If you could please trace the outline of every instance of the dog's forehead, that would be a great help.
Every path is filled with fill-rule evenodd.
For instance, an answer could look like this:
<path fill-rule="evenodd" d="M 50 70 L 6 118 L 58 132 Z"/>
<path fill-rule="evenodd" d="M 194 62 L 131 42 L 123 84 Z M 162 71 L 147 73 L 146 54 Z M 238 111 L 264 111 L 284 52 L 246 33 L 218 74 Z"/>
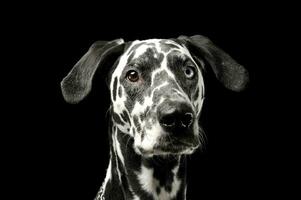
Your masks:
<path fill-rule="evenodd" d="M 190 55 L 187 49 L 178 43 L 173 40 L 169 39 L 150 39 L 146 40 L 138 40 L 134 41 L 128 49 L 127 54 L 128 57 L 131 57 L 131 59 L 135 59 L 146 53 L 149 49 L 153 50 L 150 52 L 153 56 L 157 56 L 154 54 L 158 53 L 162 53 L 165 55 L 173 51 L 177 51 L 181 53 L 189 56 Z"/>

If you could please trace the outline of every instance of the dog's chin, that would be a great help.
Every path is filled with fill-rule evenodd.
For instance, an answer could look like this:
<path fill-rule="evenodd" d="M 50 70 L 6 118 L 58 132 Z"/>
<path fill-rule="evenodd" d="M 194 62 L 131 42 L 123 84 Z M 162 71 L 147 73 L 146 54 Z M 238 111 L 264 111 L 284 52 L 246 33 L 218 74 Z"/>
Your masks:
<path fill-rule="evenodd" d="M 179 140 L 175 140 L 171 141 L 172 140 L 165 141 L 161 141 L 156 144 L 155 144 L 153 148 L 147 150 L 142 147 L 137 148 L 140 155 L 144 157 L 160 156 L 164 156 L 175 155 L 173 156 L 180 155 L 187 155 L 191 154 L 200 146 L 200 142 L 197 139 L 193 139 L 188 142 L 184 142 Z"/>

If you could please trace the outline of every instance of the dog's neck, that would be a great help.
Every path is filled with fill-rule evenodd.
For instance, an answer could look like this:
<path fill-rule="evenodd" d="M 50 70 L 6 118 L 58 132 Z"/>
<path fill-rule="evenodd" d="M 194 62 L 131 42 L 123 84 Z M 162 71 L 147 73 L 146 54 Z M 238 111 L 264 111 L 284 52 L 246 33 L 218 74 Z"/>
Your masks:
<path fill-rule="evenodd" d="M 135 152 L 133 148 L 133 139 L 129 134 L 121 132 L 113 123 L 109 131 L 111 144 L 110 153 L 110 161 L 105 180 L 95 200 L 103 199 L 108 200 L 114 199 L 115 200 L 128 200 L 132 199 L 137 200 L 160 200 L 185 199 L 186 195 L 186 160 L 185 156 L 167 156 L 163 157 L 155 156 L 151 158 L 145 158 Z"/>

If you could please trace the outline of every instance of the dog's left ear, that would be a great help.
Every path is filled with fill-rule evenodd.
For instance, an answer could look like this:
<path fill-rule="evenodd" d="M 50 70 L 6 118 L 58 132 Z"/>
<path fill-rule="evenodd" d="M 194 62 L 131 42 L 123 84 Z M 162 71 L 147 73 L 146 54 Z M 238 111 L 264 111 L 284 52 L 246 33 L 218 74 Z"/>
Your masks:
<path fill-rule="evenodd" d="M 219 48 L 212 42 L 206 37 L 200 35 L 196 35 L 191 37 L 183 36 L 178 37 L 178 40 L 183 43 L 189 50 L 193 54 L 197 57 L 205 59 L 211 66 L 218 80 L 227 88 L 234 91 L 239 91 L 243 90 L 246 86 L 249 80 L 248 72 L 243 66 L 239 64 L 225 52 Z"/>
<path fill-rule="evenodd" d="M 124 44 L 125 44 L 123 39 L 118 39 L 111 41 L 98 41 L 93 44 L 89 49 L 87 53 L 78 61 L 66 77 L 62 80 L 61 85 L 62 93 L 65 100 L 69 103 L 77 103 L 84 99 L 90 91 L 92 86 L 92 80 L 95 73 L 98 68 L 100 68 L 102 72 L 100 73 L 106 73 L 104 68 L 110 67 L 108 62 L 115 59 L 116 55 L 119 56 L 123 52 L 124 48 Z"/>

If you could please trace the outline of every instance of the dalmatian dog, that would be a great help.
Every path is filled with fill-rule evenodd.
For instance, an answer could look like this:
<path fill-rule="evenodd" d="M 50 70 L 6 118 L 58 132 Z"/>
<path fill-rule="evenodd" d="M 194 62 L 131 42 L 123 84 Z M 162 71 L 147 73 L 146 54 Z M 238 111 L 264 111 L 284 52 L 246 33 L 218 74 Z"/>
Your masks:
<path fill-rule="evenodd" d="M 214 44 L 206 37 L 199 35 L 189 37 L 185 36 L 169 39 L 154 39 L 125 42 L 122 38 L 111 41 L 98 41 L 93 44 L 88 51 L 75 65 L 61 83 L 62 93 L 66 101 L 70 103 L 78 103 L 86 97 L 92 88 L 92 80 L 96 70 L 102 75 L 110 91 L 111 104 L 109 109 L 110 117 L 108 124 L 108 130 L 110 141 L 110 159 L 104 182 L 94 200 L 175 200 L 186 199 L 186 156 L 193 153 L 196 149 L 204 145 L 204 135 L 198 122 L 205 97 L 203 76 L 207 66 L 211 67 L 218 80 L 227 88 L 233 91 L 240 91 L 244 89 L 248 81 L 248 74 L 247 70 Z"/>

